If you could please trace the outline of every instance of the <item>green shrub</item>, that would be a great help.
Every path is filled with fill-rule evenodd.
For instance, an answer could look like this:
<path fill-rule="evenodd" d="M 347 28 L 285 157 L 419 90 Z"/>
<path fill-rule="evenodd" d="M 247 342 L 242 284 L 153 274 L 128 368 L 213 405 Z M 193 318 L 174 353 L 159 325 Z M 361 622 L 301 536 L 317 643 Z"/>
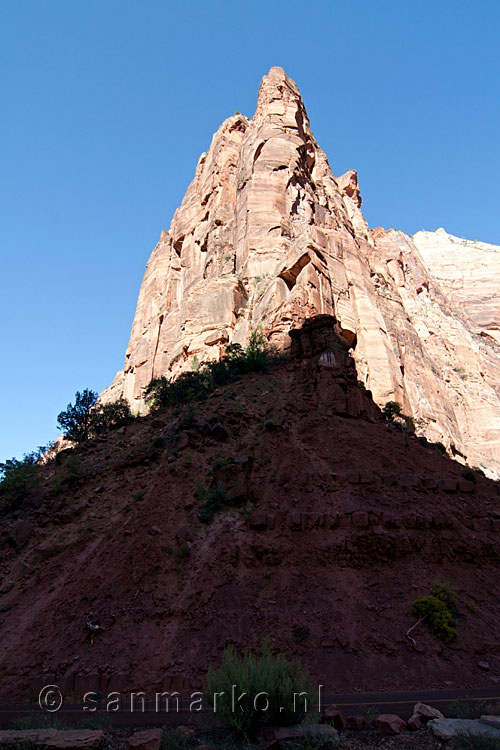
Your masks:
<path fill-rule="evenodd" d="M 458 698 L 450 702 L 448 706 L 447 715 L 453 718 L 464 719 L 472 719 L 479 718 L 482 713 L 482 703 L 470 697 L 465 697 L 463 698 Z"/>
<path fill-rule="evenodd" d="M 60 412 L 57 418 L 58 427 L 67 439 L 77 442 L 81 442 L 88 439 L 90 435 L 91 418 L 90 413 L 98 398 L 98 394 L 86 388 L 81 394 L 78 390 L 75 395 L 75 404 L 68 403 L 66 411 Z"/>
<path fill-rule="evenodd" d="M 38 741 L 26 739 L 20 739 L 18 740 L 7 740 L 1 743 L 2 750 L 40 750 L 40 744 L 36 742 Z"/>
<path fill-rule="evenodd" d="M 424 621 L 429 630 L 441 640 L 447 643 L 456 637 L 455 621 L 446 604 L 435 596 L 431 595 L 418 598 L 413 602 L 412 607 L 413 614 L 420 618 L 425 618 Z"/>
<path fill-rule="evenodd" d="M 476 474 L 475 470 L 467 466 L 462 470 L 462 477 L 468 481 L 470 481 L 474 483 L 476 483 Z"/>
<path fill-rule="evenodd" d="M 81 720 L 75 725 L 74 729 L 83 729 L 100 730 L 107 732 L 111 730 L 111 721 L 108 715 L 98 714 L 100 713 L 96 713 L 91 715 L 86 718 Z"/>
<path fill-rule="evenodd" d="M 163 449 L 166 445 L 166 439 L 162 436 L 157 436 L 153 438 L 152 443 L 152 447 L 155 449 Z"/>
<path fill-rule="evenodd" d="M 491 704 L 487 704 L 484 709 L 484 714 L 489 715 L 496 716 L 500 716 L 500 702 L 496 702 L 498 703 Z"/>
<path fill-rule="evenodd" d="M 402 416 L 402 409 L 401 405 L 397 402 L 393 401 L 388 401 L 385 405 L 382 411 L 385 418 L 389 421 L 393 421 L 396 416 Z"/>
<path fill-rule="evenodd" d="M 145 391 L 146 399 L 153 410 L 160 410 L 168 407 L 177 406 L 198 400 L 203 400 L 217 387 L 238 379 L 243 375 L 250 372 L 264 371 L 269 362 L 269 354 L 267 350 L 267 342 L 259 328 L 250 334 L 248 345 L 244 350 L 239 344 L 228 344 L 225 354 L 219 361 L 206 362 L 197 366 L 195 371 L 181 373 L 177 378 L 169 380 L 164 376 L 151 380 Z"/>
<path fill-rule="evenodd" d="M 431 594 L 444 603 L 455 621 L 461 616 L 461 615 L 457 602 L 457 595 L 453 588 L 448 584 L 438 580 L 434 580 L 431 585 Z"/>
<path fill-rule="evenodd" d="M 416 432 L 415 431 L 415 422 L 412 416 L 402 415 L 402 418 L 408 431 L 412 433 Z"/>
<path fill-rule="evenodd" d="M 465 369 L 460 367 L 454 367 L 453 369 L 459 376 L 462 380 L 466 380 L 468 379 L 468 375 Z"/>
<path fill-rule="evenodd" d="M 164 726 L 162 731 L 161 750 L 189 750 L 197 743 L 194 734 L 189 734 L 177 728 L 171 729 L 165 726 Z"/>
<path fill-rule="evenodd" d="M 259 727 L 266 724 L 277 725 L 287 725 L 299 723 L 303 718 L 312 701 L 312 683 L 308 674 L 298 661 L 288 661 L 283 654 L 273 655 L 270 641 L 265 640 L 259 655 L 248 652 L 239 657 L 233 647 L 224 651 L 222 665 L 218 670 L 209 670 L 206 679 L 206 692 L 214 708 L 237 733 L 249 739 L 254 738 Z M 258 693 L 266 693 L 266 695 L 256 699 Z M 235 710 L 233 710 L 233 695 L 235 695 Z M 246 694 L 241 700 L 237 700 L 242 693 Z"/>
<path fill-rule="evenodd" d="M 66 722 L 54 714 L 48 714 L 40 712 L 22 716 L 12 720 L 9 725 L 9 729 L 16 730 L 23 730 L 52 728 L 57 729 L 71 729 L 74 727 L 68 722 Z M 2 743 L 2 748 L 4 748 L 4 744 Z"/>
<path fill-rule="evenodd" d="M 432 447 L 437 453 L 441 455 L 445 455 L 446 453 L 446 448 L 442 442 L 434 442 L 429 444 L 432 446 Z"/>
<path fill-rule="evenodd" d="M 272 431 L 274 430 L 276 425 L 272 419 L 267 419 L 265 420 L 259 424 L 259 429 L 263 431 Z"/>
<path fill-rule="evenodd" d="M 379 716 L 379 711 L 373 707 L 369 706 L 361 710 L 361 715 L 364 721 L 365 727 L 372 730 L 376 729 L 376 721 L 378 714 Z"/>
<path fill-rule="evenodd" d="M 176 560 L 180 561 L 185 559 L 190 556 L 190 547 L 187 542 L 183 542 L 175 551 L 174 555 Z"/>
<path fill-rule="evenodd" d="M 212 471 L 217 472 L 221 471 L 225 473 L 229 472 L 234 463 L 234 459 L 230 456 L 225 456 L 215 459 L 212 463 Z"/>
<path fill-rule="evenodd" d="M 82 474 L 81 458 L 79 456 L 71 455 L 65 460 L 64 466 L 64 474 L 61 481 L 70 484 L 77 482 L 81 478 Z"/>
<path fill-rule="evenodd" d="M 97 404 L 98 394 L 86 388 L 82 393 L 77 391 L 75 395 L 75 404 L 69 403 L 66 410 L 57 416 L 58 427 L 67 439 L 77 442 L 82 442 L 90 438 L 120 427 L 130 422 L 133 418 L 128 402 L 124 399 L 120 399 L 113 403 L 105 404 Z"/>
<path fill-rule="evenodd" d="M 0 509 L 5 510 L 14 510 L 20 507 L 24 500 L 28 498 L 38 486 L 39 480 L 39 468 L 38 461 L 45 451 L 46 447 L 40 447 L 39 449 L 27 454 L 20 460 L 14 458 L 6 460 L 4 463 L 0 463 Z"/>
<path fill-rule="evenodd" d="M 202 523 L 208 523 L 217 512 L 229 505 L 225 485 L 219 482 L 215 482 L 208 486 L 203 483 L 198 483 L 195 496 L 201 503 L 198 508 L 198 517 Z"/>
<path fill-rule="evenodd" d="M 461 731 L 456 733 L 453 743 L 453 750 L 500 750 L 500 739 L 484 732 L 478 733 L 467 731 Z"/>
<path fill-rule="evenodd" d="M 179 415 L 180 417 L 180 423 L 179 425 L 180 429 L 188 429 L 192 428 L 195 424 L 197 419 L 197 413 L 196 409 L 192 403 L 188 403 L 181 411 Z"/>
<path fill-rule="evenodd" d="M 121 398 L 115 402 L 106 404 L 100 404 L 93 408 L 90 415 L 91 422 L 90 427 L 91 436 L 99 435 L 111 430 L 117 429 L 131 422 L 133 419 L 129 404 L 125 399 Z"/>
<path fill-rule="evenodd" d="M 310 634 L 310 630 L 308 626 L 294 625 L 293 628 L 293 638 L 296 644 L 300 644 L 304 642 L 308 638 Z"/>
<path fill-rule="evenodd" d="M 470 599 L 466 599 L 465 601 L 465 605 L 468 611 L 473 614 L 477 612 L 477 605 L 474 601 Z"/>

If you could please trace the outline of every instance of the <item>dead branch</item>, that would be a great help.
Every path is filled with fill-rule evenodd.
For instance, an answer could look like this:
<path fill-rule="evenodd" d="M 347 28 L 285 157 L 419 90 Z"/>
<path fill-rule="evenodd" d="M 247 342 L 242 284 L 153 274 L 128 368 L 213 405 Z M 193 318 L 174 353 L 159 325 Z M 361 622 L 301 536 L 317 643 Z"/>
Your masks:
<path fill-rule="evenodd" d="M 406 635 L 407 638 L 412 641 L 414 648 L 416 648 L 416 642 L 415 640 L 410 634 L 418 625 L 426 619 L 427 615 L 425 615 L 419 619 L 414 625 L 407 630 Z"/>

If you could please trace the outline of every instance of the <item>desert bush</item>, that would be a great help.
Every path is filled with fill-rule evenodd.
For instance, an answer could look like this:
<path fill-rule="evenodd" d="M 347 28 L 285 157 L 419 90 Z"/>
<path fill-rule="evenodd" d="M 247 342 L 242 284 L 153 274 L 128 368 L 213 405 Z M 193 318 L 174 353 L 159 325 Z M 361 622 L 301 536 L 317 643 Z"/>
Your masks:
<path fill-rule="evenodd" d="M 184 560 L 190 556 L 190 547 L 187 542 L 183 542 L 182 544 L 178 546 L 174 553 L 175 559 L 178 561 Z"/>
<path fill-rule="evenodd" d="M 403 414 L 401 405 L 397 402 L 393 401 L 388 401 L 385 405 L 382 411 L 384 418 L 388 421 L 393 423 L 403 432 L 407 431 L 413 433 L 415 432 L 415 421 L 413 417 Z"/>
<path fill-rule="evenodd" d="M 451 613 L 446 604 L 435 596 L 431 595 L 418 598 L 412 603 L 412 611 L 414 615 L 420 618 L 425 618 L 424 622 L 428 629 L 442 641 L 447 642 L 453 640 L 456 636 L 455 621 Z"/>
<path fill-rule="evenodd" d="M 442 442 L 434 442 L 429 444 L 431 445 L 431 446 L 437 453 L 441 455 L 445 455 L 446 453 L 446 448 Z"/>
<path fill-rule="evenodd" d="M 470 481 L 474 483 L 476 483 L 476 471 L 467 465 L 462 471 L 462 477 L 468 481 Z"/>
<path fill-rule="evenodd" d="M 90 430 L 91 436 L 99 435 L 111 430 L 117 429 L 131 422 L 133 418 L 131 413 L 129 403 L 122 398 L 112 403 L 104 404 L 100 404 L 93 408 L 90 415 Z"/>
<path fill-rule="evenodd" d="M 273 431 L 276 426 L 273 420 L 271 419 L 267 419 L 265 420 L 259 424 L 259 429 L 263 431 Z"/>
<path fill-rule="evenodd" d="M 40 458 L 46 450 L 46 447 L 41 447 L 36 450 L 27 454 L 21 459 L 11 458 L 0 464 L 0 510 L 14 510 L 20 506 L 27 497 L 38 487 L 39 477 L 39 467 L 38 462 Z"/>
<path fill-rule="evenodd" d="M 152 446 L 154 450 L 159 449 L 159 450 L 163 449 L 166 445 L 166 438 L 162 436 L 155 436 L 152 441 Z"/>
<path fill-rule="evenodd" d="M 308 638 L 310 634 L 310 630 L 308 626 L 294 625 L 293 628 L 293 638 L 296 644 L 300 644 L 304 642 Z"/>
<path fill-rule="evenodd" d="M 199 482 L 194 496 L 201 502 L 198 508 L 198 517 L 202 523 L 208 523 L 217 512 L 229 505 L 226 488 L 224 484 L 217 482 L 209 485 Z"/>
<path fill-rule="evenodd" d="M 361 710 L 361 715 L 363 719 L 366 728 L 372 730 L 376 730 L 376 719 L 380 712 L 375 708 L 371 706 L 368 706 Z"/>
<path fill-rule="evenodd" d="M 162 731 L 161 750 L 189 750 L 197 743 L 194 734 L 188 733 L 178 728 L 169 728 L 165 725 Z"/>
<path fill-rule="evenodd" d="M 259 329 L 250 334 L 248 345 L 245 349 L 238 344 L 229 344 L 223 357 L 217 361 L 206 362 L 196 366 L 196 370 L 182 373 L 177 378 L 169 380 L 164 376 L 152 380 L 147 387 L 145 393 L 146 399 L 153 410 L 160 410 L 168 407 L 181 405 L 193 401 L 205 399 L 215 388 L 238 379 L 246 373 L 264 371 L 269 362 L 269 356 L 266 339 Z"/>
<path fill-rule="evenodd" d="M 221 471 L 226 472 L 230 471 L 231 467 L 233 466 L 234 460 L 231 456 L 224 456 L 216 459 L 212 462 L 212 471 L 215 472 Z"/>
<path fill-rule="evenodd" d="M 81 459 L 79 456 L 71 455 L 65 460 L 62 477 L 59 477 L 62 483 L 73 484 L 77 482 L 82 476 L 82 468 Z"/>
<path fill-rule="evenodd" d="M 86 388 L 81 394 L 78 390 L 75 395 L 75 404 L 68 403 L 66 411 L 60 412 L 57 418 L 58 427 L 67 439 L 77 442 L 81 442 L 90 438 L 91 414 L 91 409 L 95 404 L 98 398 L 98 394 Z"/>
<path fill-rule="evenodd" d="M 389 421 L 393 421 L 396 416 L 402 416 L 402 409 L 401 405 L 397 402 L 393 401 L 388 401 L 385 405 L 382 411 L 384 418 Z"/>
<path fill-rule="evenodd" d="M 179 425 L 180 429 L 188 429 L 192 428 L 195 424 L 197 419 L 197 413 L 196 409 L 192 403 L 188 403 L 180 412 L 180 421 Z"/>
<path fill-rule="evenodd" d="M 456 591 L 448 584 L 438 580 L 434 580 L 431 585 L 431 594 L 444 603 L 455 621 L 462 615 L 458 607 Z"/>
<path fill-rule="evenodd" d="M 449 703 L 447 713 L 451 718 L 466 719 L 473 719 L 478 718 L 482 713 L 482 703 L 471 697 L 465 697 L 463 698 L 457 698 Z"/>
<path fill-rule="evenodd" d="M 105 404 L 97 404 L 98 394 L 86 388 L 81 394 L 78 390 L 75 395 L 75 404 L 69 403 L 66 410 L 57 416 L 58 427 L 67 439 L 77 442 L 82 442 L 92 437 L 120 427 L 130 422 L 133 418 L 128 402 L 124 399 L 120 399 L 113 403 Z"/>
<path fill-rule="evenodd" d="M 415 422 L 412 416 L 402 415 L 402 418 L 406 427 L 406 428 L 409 432 L 414 433 L 415 431 Z"/>
<path fill-rule="evenodd" d="M 108 715 L 96 713 L 83 719 L 76 723 L 74 727 L 76 729 L 80 729 L 101 730 L 106 733 L 111 730 L 111 721 Z"/>
<path fill-rule="evenodd" d="M 488 715 L 499 716 L 500 716 L 500 702 L 499 702 L 491 704 L 487 704 L 484 709 L 484 714 Z"/>
<path fill-rule="evenodd" d="M 206 397 L 210 390 L 211 384 L 208 374 L 201 367 L 196 371 L 192 371 L 183 373 L 176 378 L 170 381 L 164 376 L 152 380 L 147 387 L 145 391 L 145 396 L 150 406 L 154 410 L 160 410 L 170 406 L 174 406 L 188 402 L 192 400 L 201 400 Z"/>
<path fill-rule="evenodd" d="M 40 750 L 40 746 L 38 742 L 34 740 L 24 739 L 20 740 L 7 740 L 1 743 L 2 750 Z"/>
<path fill-rule="evenodd" d="M 214 708 L 237 733 L 249 739 L 254 738 L 259 727 L 268 724 L 288 725 L 298 723 L 303 719 L 312 699 L 312 682 L 307 672 L 298 661 L 288 661 L 283 654 L 273 655 L 270 640 L 265 640 L 260 655 L 248 652 L 240 657 L 232 647 L 224 651 L 222 664 L 218 670 L 209 670 L 206 679 L 206 693 Z M 237 710 L 233 710 L 233 693 L 235 697 Z M 246 695 L 239 701 L 238 699 L 242 692 Z"/>

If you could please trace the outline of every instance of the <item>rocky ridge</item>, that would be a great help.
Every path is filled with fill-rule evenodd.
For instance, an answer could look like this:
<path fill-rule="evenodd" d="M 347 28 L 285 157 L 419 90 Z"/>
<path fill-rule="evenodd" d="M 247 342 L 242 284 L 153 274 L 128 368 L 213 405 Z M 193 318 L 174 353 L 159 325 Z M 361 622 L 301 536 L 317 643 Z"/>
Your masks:
<path fill-rule="evenodd" d="M 281 349 L 289 347 L 288 331 L 315 314 L 334 314 L 356 361 L 359 377 L 380 405 L 395 399 L 418 421 L 419 427 L 432 441 L 442 441 L 458 460 L 486 468 L 496 477 L 500 470 L 500 347 L 498 338 L 500 269 L 500 249 L 483 243 L 461 241 L 443 232 L 418 234 L 413 238 L 395 230 L 369 229 L 361 211 L 361 199 L 355 170 L 334 178 L 326 157 L 313 136 L 299 89 L 281 68 L 272 68 L 260 85 L 256 110 L 251 121 L 239 113 L 225 120 L 214 135 L 209 150 L 200 157 L 193 180 L 167 231 L 163 231 L 148 263 L 141 289 L 123 369 L 102 396 L 103 401 L 124 396 L 141 414 L 145 410 L 144 389 L 153 376 L 174 375 L 205 359 L 218 359 L 228 342 L 245 343 L 251 330 L 261 325 L 270 343 Z"/>

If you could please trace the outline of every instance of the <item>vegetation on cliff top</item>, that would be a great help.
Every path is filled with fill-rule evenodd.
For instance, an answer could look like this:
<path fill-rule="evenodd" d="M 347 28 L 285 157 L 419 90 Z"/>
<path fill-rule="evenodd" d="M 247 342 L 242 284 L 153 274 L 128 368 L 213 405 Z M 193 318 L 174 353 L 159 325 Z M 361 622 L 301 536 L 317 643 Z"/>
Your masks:
<path fill-rule="evenodd" d="M 238 379 L 249 372 L 261 372 L 265 370 L 270 360 L 270 354 L 267 347 L 267 342 L 261 330 L 257 329 L 250 334 L 248 346 L 244 348 L 238 344 L 229 344 L 223 357 L 217 361 L 209 361 L 197 366 L 195 370 L 182 373 L 174 379 L 169 380 L 164 376 L 153 379 L 146 388 L 145 396 L 151 409 L 158 410 L 196 400 L 202 400 L 217 387 Z"/>

